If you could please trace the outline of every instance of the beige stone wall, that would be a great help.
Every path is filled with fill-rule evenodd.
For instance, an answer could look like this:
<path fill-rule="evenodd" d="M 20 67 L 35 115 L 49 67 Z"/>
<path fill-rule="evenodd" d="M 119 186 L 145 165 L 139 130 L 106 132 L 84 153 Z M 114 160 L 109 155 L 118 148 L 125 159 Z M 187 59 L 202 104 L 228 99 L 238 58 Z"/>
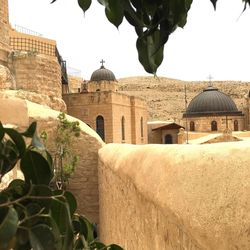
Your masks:
<path fill-rule="evenodd" d="M 104 117 L 105 135 L 105 143 L 109 143 L 113 141 L 113 137 L 112 114 L 112 105 L 109 103 L 112 103 L 112 97 L 111 92 L 99 92 L 95 93 L 85 93 L 77 94 L 79 93 L 70 94 L 66 94 L 62 96 L 67 106 L 67 113 L 83 121 L 87 124 L 94 130 L 96 130 L 96 118 L 100 115 Z"/>
<path fill-rule="evenodd" d="M 134 99 L 136 100 L 132 106 L 131 101 L 129 96 L 115 92 L 105 92 L 99 92 L 67 94 L 63 95 L 63 98 L 67 106 L 68 115 L 69 114 L 80 119 L 96 130 L 96 119 L 98 115 L 104 116 L 105 128 L 105 142 L 108 143 L 114 142 L 119 143 L 136 143 L 140 144 L 142 143 L 147 143 L 146 132 L 146 121 L 147 123 L 146 107 L 144 102 L 138 99 Z M 140 118 L 142 115 L 144 118 L 144 125 L 145 137 L 143 142 L 139 139 L 132 141 L 132 136 L 138 135 L 140 128 Z M 124 115 L 125 121 L 125 140 L 122 140 L 121 120 Z M 133 120 L 132 109 L 134 109 L 134 114 L 138 115 L 137 120 Z M 135 127 L 132 128 L 132 123 L 135 122 Z M 135 134 L 135 128 L 137 132 Z"/>
<path fill-rule="evenodd" d="M 216 120 L 217 124 L 218 131 L 214 131 L 217 132 L 223 132 L 226 128 L 226 116 L 211 116 L 209 117 L 197 117 L 189 118 L 187 119 L 188 123 L 188 128 L 190 132 L 190 123 L 192 120 L 195 124 L 195 131 L 202 132 L 211 132 L 211 122 Z M 244 116 L 228 116 L 228 128 L 233 131 L 234 131 L 234 121 L 237 120 L 238 122 L 238 129 L 239 131 L 243 131 L 245 128 Z M 182 124 L 185 128 L 186 124 L 186 118 L 184 118 L 182 122 Z"/>
<path fill-rule="evenodd" d="M 147 132 L 147 128 L 148 114 L 146 101 L 137 97 L 132 96 L 130 97 L 131 105 L 131 110 L 132 120 L 131 118 L 132 124 L 132 143 L 135 144 L 147 144 L 148 142 Z M 141 118 L 143 122 L 141 125 Z"/>
<path fill-rule="evenodd" d="M 173 250 L 179 249 L 194 250 L 231 250 L 235 249 L 248 250 L 250 246 L 249 232 L 250 216 L 250 176 L 248 155 L 250 154 L 250 142 L 235 142 L 204 145 L 148 145 L 144 146 L 109 144 L 102 148 L 99 152 L 100 161 L 99 172 L 100 214 L 100 239 L 107 243 L 116 242 L 128 250 L 142 249 L 147 250 L 160 250 L 164 249 Z"/>
<path fill-rule="evenodd" d="M 18 97 L 22 97 L 26 98 L 31 101 L 45 105 L 51 107 L 56 110 L 65 110 L 65 104 L 62 99 L 61 71 L 61 70 L 56 58 L 43 55 L 38 55 L 25 52 L 19 53 L 12 53 L 12 63 L 10 68 L 15 78 L 15 88 L 17 92 Z"/>
<path fill-rule="evenodd" d="M 76 93 L 81 92 L 83 83 L 84 83 L 83 79 L 80 77 L 68 75 L 69 85 L 69 92 L 72 93 Z"/>
<path fill-rule="evenodd" d="M 78 120 L 80 123 L 81 132 L 80 136 L 77 140 L 77 142 L 74 146 L 77 151 L 76 152 L 79 156 L 79 162 L 75 172 L 70 182 L 69 189 L 76 196 L 78 204 L 78 211 L 82 214 L 86 215 L 91 221 L 98 223 L 99 219 L 98 210 L 99 212 L 98 195 L 98 177 L 97 173 L 98 155 L 98 151 L 104 144 L 98 135 L 84 123 Z M 53 149 L 51 142 L 53 131 L 56 126 L 56 122 L 59 112 L 53 110 L 47 107 L 40 105 L 18 98 L 6 94 L 5 96 L 0 96 L 0 103 L 1 107 L 0 112 L 0 121 L 5 124 L 12 124 L 22 131 L 27 128 L 30 123 L 34 120 L 38 122 L 38 133 L 44 130 L 48 131 L 49 138 L 48 143 L 49 149 Z M 71 121 L 76 121 L 76 119 L 67 115 L 67 119 Z"/>
<path fill-rule="evenodd" d="M 0 63 L 2 64 L 6 64 L 9 51 L 10 51 L 9 46 L 9 31 L 10 27 L 9 22 L 8 5 L 8 1 L 6 0 L 0 0 Z"/>
<path fill-rule="evenodd" d="M 87 88 L 88 92 L 105 91 L 114 91 L 114 92 L 118 91 L 118 83 L 115 81 L 89 81 L 87 84 Z"/>

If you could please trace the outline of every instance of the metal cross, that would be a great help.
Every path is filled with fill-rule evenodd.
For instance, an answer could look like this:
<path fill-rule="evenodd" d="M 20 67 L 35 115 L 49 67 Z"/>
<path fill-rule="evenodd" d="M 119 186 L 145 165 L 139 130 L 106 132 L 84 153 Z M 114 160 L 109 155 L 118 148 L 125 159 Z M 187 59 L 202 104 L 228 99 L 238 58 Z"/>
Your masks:
<path fill-rule="evenodd" d="M 105 60 L 104 62 L 103 58 L 100 62 L 102 65 L 103 68 L 104 66 Z"/>
<path fill-rule="evenodd" d="M 209 82 L 209 86 L 212 86 L 212 80 L 213 78 L 211 74 L 209 74 L 208 78 Z"/>
<path fill-rule="evenodd" d="M 228 118 L 227 114 L 225 119 L 223 119 L 222 118 L 223 124 L 225 120 L 226 124 L 226 129 L 228 130 L 229 129 L 228 126 L 228 121 L 231 120 L 232 121 L 234 119 L 228 119 Z"/>

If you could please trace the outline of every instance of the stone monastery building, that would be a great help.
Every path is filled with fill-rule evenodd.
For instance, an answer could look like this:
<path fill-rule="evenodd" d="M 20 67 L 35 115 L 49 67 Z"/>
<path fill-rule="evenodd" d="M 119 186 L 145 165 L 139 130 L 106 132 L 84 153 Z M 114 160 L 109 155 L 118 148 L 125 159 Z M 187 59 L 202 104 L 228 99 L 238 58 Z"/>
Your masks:
<path fill-rule="evenodd" d="M 247 129 L 247 116 L 243 114 L 243 112 L 238 110 L 236 105 L 231 97 L 220 91 L 216 88 L 212 86 L 209 86 L 196 96 L 192 99 L 188 106 L 186 111 L 183 116 L 184 125 L 186 119 L 189 131 L 196 132 L 223 132 L 227 130 L 234 131 L 241 131 Z M 248 99 L 246 96 L 246 100 Z"/>
<path fill-rule="evenodd" d="M 113 72 L 107 69 L 103 65 L 104 61 L 102 59 L 101 63 L 102 63 L 101 67 L 92 73 L 90 81 L 85 81 L 79 93 L 67 93 L 62 95 L 67 107 L 68 114 L 80 119 L 86 123 L 98 133 L 107 144 L 112 142 L 119 143 L 145 144 L 148 142 L 147 135 L 147 107 L 146 103 L 143 99 L 133 96 L 129 96 L 118 92 L 119 89 L 117 81 Z"/>

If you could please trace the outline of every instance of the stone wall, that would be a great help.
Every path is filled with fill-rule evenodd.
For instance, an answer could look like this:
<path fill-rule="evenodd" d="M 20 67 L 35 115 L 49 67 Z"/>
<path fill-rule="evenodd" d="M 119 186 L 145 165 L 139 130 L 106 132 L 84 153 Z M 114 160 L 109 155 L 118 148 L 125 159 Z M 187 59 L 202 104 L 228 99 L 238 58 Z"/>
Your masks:
<path fill-rule="evenodd" d="M 46 105 L 56 110 L 66 111 L 65 104 L 62 99 L 61 71 L 60 67 L 57 61 L 56 57 L 54 57 L 43 55 L 38 55 L 34 53 L 24 52 L 12 52 L 12 63 L 10 69 L 15 79 L 15 88 L 17 91 L 17 96 L 43 105 Z"/>
<path fill-rule="evenodd" d="M 95 130 L 96 130 L 96 118 L 100 115 L 104 117 L 105 129 L 105 142 L 108 143 L 114 142 L 119 143 L 133 143 L 140 144 L 147 143 L 147 137 L 146 133 L 147 129 L 147 108 L 145 102 L 139 98 L 131 97 L 120 93 L 108 91 L 101 92 L 79 93 L 66 94 L 62 96 L 67 106 L 67 110 L 69 114 L 82 120 Z M 125 121 L 125 140 L 122 140 L 121 124 L 121 120 L 124 115 Z M 140 120 L 143 116 L 143 127 L 145 136 L 141 139 L 141 127 Z"/>
<path fill-rule="evenodd" d="M 82 78 L 77 76 L 68 75 L 69 85 L 69 92 L 72 93 L 76 93 L 81 92 L 82 88 L 82 86 L 84 82 Z"/>
<path fill-rule="evenodd" d="M 226 116 L 215 116 L 201 117 L 197 117 L 187 118 L 189 132 L 191 129 L 190 122 L 194 122 L 195 126 L 195 130 L 193 131 L 206 132 L 211 132 L 211 125 L 212 121 L 216 121 L 217 123 L 217 128 L 219 128 L 215 132 L 219 131 L 222 132 L 227 129 L 227 125 L 231 131 L 235 131 L 234 124 L 235 121 L 239 122 L 238 123 L 238 130 L 236 130 L 237 131 L 243 131 L 245 128 L 244 116 L 235 116 L 229 115 L 231 116 L 227 116 L 227 123 L 226 120 Z M 185 127 L 186 125 L 186 117 L 181 123 L 181 125 Z"/>
<path fill-rule="evenodd" d="M 7 62 L 7 57 L 10 49 L 9 48 L 9 31 L 10 27 L 9 22 L 8 3 L 8 1 L 6 0 L 0 0 L 0 63 L 2 64 L 6 64 Z"/>
<path fill-rule="evenodd" d="M 99 219 L 98 188 L 98 178 L 97 174 L 98 156 L 98 151 L 104 144 L 98 135 L 94 131 L 81 121 L 79 121 L 81 130 L 80 136 L 74 146 L 76 150 L 76 153 L 79 157 L 79 161 L 75 172 L 70 180 L 69 189 L 76 196 L 78 204 L 78 212 L 85 215 L 92 221 L 98 223 Z M 56 126 L 59 113 L 47 107 L 5 94 L 5 96 L 0 96 L 0 103 L 1 107 L 0 112 L 0 121 L 4 124 L 11 124 L 18 128 L 21 131 L 25 130 L 32 121 L 37 121 L 38 125 L 38 134 L 44 130 L 48 133 L 48 148 L 53 151 L 53 132 Z M 68 116 L 67 119 L 71 121 L 75 121 L 78 119 Z"/>
<path fill-rule="evenodd" d="M 192 250 L 231 250 L 235 249 L 248 250 L 250 246 L 249 230 L 250 220 L 250 175 L 248 155 L 250 154 L 250 142 L 234 142 L 203 145 L 147 145 L 143 146 L 108 144 L 99 151 L 100 162 L 99 169 L 100 215 L 100 239 L 107 243 L 116 242 L 128 250 L 140 249 L 147 250 L 160 250 L 165 249 L 172 250 L 181 249 Z"/>

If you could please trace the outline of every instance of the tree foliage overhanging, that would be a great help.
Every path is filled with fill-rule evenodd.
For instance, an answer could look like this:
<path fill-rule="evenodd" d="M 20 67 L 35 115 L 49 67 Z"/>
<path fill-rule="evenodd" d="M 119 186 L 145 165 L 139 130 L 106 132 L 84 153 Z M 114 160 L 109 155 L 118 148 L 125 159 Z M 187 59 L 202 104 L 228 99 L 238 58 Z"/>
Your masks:
<path fill-rule="evenodd" d="M 155 74 L 163 59 L 164 47 L 171 33 L 175 31 L 177 27 L 183 28 L 187 21 L 187 16 L 193 0 L 96 0 L 105 7 L 105 13 L 108 20 L 118 28 L 124 18 L 134 27 L 137 35 L 138 36 L 136 44 L 139 60 L 145 70 L 149 73 Z M 78 4 L 84 12 L 88 10 L 93 0 L 78 0 Z M 243 12 L 246 8 L 250 4 L 250 0 L 242 0 L 244 4 Z M 216 10 L 217 0 L 210 0 Z M 52 3 L 56 2 L 58 0 L 52 0 Z"/>

